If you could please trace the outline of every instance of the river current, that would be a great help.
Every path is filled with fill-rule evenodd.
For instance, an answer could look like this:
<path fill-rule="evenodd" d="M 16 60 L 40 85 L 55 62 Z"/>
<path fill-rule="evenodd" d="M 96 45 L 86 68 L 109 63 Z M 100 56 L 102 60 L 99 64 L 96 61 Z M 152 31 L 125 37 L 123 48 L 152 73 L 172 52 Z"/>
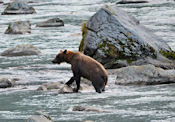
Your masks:
<path fill-rule="evenodd" d="M 94 91 L 71 94 L 58 94 L 55 92 L 44 92 L 36 91 L 39 85 L 43 83 L 62 81 L 67 81 L 72 75 L 70 68 L 70 65 L 64 63 L 60 65 L 54 65 L 50 62 L 61 49 L 65 49 L 77 51 L 81 38 L 81 27 L 82 21 L 86 21 L 97 11 L 106 4 L 109 5 L 114 5 L 118 0 L 36 0 L 36 2 L 31 4 L 35 9 L 37 13 L 28 15 L 0 15 L 0 53 L 19 44 L 31 44 L 38 48 L 43 53 L 38 56 L 6 57 L 0 56 L 0 78 L 19 78 L 16 87 L 4 89 L 0 89 L 0 122 L 23 122 L 38 110 L 46 111 L 55 122 L 80 122 L 84 120 L 93 120 L 96 122 L 175 122 L 175 84 L 150 86 L 121 86 L 115 85 L 111 86 L 107 86 L 105 93 L 99 94 Z M 116 5 L 125 10 L 130 14 L 135 17 L 144 25 L 150 29 L 158 36 L 164 39 L 170 46 L 175 51 L 175 2 L 172 0 L 154 0 L 147 4 L 121 5 Z M 32 29 L 31 34 L 17 35 L 9 35 L 4 33 L 10 22 L 18 21 L 19 20 L 29 20 L 32 25 Z M 65 26 L 61 27 L 43 28 L 35 27 L 36 23 L 56 17 L 60 17 L 65 23 Z M 72 108 L 77 105 L 87 105 L 99 109 L 109 110 L 110 112 L 103 113 L 89 112 L 73 112 Z M 109 82 L 114 83 L 115 76 L 109 76 Z M 0 14 L 7 6 L 0 4 Z"/>

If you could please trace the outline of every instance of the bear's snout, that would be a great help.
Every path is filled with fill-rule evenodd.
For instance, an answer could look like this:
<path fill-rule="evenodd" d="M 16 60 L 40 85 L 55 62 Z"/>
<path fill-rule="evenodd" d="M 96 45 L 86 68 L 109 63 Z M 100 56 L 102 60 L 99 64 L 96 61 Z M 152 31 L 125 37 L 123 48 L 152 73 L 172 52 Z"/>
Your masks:
<path fill-rule="evenodd" d="M 52 63 L 58 63 L 54 60 L 52 60 Z"/>

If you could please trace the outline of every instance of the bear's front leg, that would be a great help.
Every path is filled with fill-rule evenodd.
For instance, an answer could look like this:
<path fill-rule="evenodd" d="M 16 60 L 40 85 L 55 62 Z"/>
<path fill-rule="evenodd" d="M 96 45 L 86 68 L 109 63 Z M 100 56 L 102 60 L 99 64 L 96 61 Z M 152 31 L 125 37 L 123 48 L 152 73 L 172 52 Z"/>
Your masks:
<path fill-rule="evenodd" d="M 71 77 L 69 81 L 65 83 L 67 84 L 66 85 L 70 86 L 74 81 L 75 79 L 75 77 Z"/>
<path fill-rule="evenodd" d="M 79 92 L 78 91 L 80 88 L 80 81 L 81 77 L 79 76 L 77 76 L 75 77 L 77 88 L 72 90 L 75 92 Z"/>

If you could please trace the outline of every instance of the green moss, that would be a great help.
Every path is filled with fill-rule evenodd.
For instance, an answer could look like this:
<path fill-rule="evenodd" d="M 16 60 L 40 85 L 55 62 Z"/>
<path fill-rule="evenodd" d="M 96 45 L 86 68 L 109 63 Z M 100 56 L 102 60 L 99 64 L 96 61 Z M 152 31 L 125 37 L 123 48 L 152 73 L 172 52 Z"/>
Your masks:
<path fill-rule="evenodd" d="M 125 46 L 123 43 L 118 40 L 120 45 L 123 50 L 123 51 L 119 51 L 113 44 L 107 43 L 110 41 L 106 40 L 104 40 L 98 44 L 98 49 L 101 49 L 107 57 L 112 58 L 113 58 L 116 63 L 118 60 L 125 60 L 129 63 L 130 63 L 135 59 L 135 55 L 127 56 L 125 54 L 124 50 Z"/>
<path fill-rule="evenodd" d="M 133 60 L 129 59 L 126 60 L 128 64 L 132 63 Z"/>
<path fill-rule="evenodd" d="M 151 51 L 153 55 L 152 56 L 153 58 L 157 58 L 157 54 L 155 50 L 152 46 L 149 46 L 150 49 L 150 53 Z"/>
<path fill-rule="evenodd" d="M 175 52 L 171 50 L 172 51 L 168 51 L 160 50 L 159 52 L 164 56 L 170 59 L 171 59 L 175 60 Z"/>
<path fill-rule="evenodd" d="M 103 40 L 102 42 L 98 44 L 98 49 L 101 49 L 104 53 L 105 55 L 111 57 L 115 58 L 118 57 L 118 52 L 117 48 L 113 45 L 109 43 L 108 42 L 107 40 Z"/>
<path fill-rule="evenodd" d="M 82 32 L 82 39 L 79 46 L 79 51 L 83 51 L 83 47 L 85 38 L 87 34 L 87 24 L 88 23 L 84 22 L 83 21 L 81 30 Z"/>
<path fill-rule="evenodd" d="M 144 45 L 136 46 L 140 44 L 138 44 L 133 40 L 131 39 L 133 38 L 128 38 L 129 45 L 123 44 L 120 40 L 116 40 L 120 46 L 120 49 L 119 49 L 114 45 L 109 42 L 111 41 L 105 40 L 101 41 L 98 45 L 98 49 L 99 49 L 108 57 L 114 60 L 114 61 L 123 60 L 124 60 L 129 64 L 141 57 L 145 57 L 149 56 L 153 58 L 157 58 L 157 53 L 153 47 L 149 45 L 143 46 Z M 125 48 L 129 50 L 131 51 L 129 52 L 125 52 Z M 135 50 L 132 51 L 132 48 L 136 48 L 138 51 L 138 52 Z M 141 50 L 141 55 L 140 53 Z"/>

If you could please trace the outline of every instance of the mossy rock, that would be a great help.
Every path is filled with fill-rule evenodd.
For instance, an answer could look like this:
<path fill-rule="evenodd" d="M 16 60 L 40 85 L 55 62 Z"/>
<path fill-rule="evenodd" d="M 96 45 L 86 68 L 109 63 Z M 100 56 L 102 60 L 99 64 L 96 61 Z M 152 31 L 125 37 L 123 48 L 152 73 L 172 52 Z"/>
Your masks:
<path fill-rule="evenodd" d="M 174 52 L 169 46 L 165 41 L 158 37 L 152 32 L 148 29 L 142 25 L 140 25 L 139 21 L 134 17 L 129 15 L 124 11 L 120 9 L 115 6 L 110 6 L 106 5 L 94 14 L 87 22 L 88 23 L 83 23 L 82 28 L 82 39 L 79 47 L 79 51 L 81 51 L 85 54 L 90 56 L 97 60 L 101 63 L 107 68 L 113 68 L 121 66 L 134 65 L 148 64 L 151 62 L 159 62 L 167 63 L 173 62 L 169 59 L 174 59 Z M 164 62 L 163 58 L 169 58 Z M 144 59 L 149 59 L 148 61 Z M 142 62 L 138 61 L 142 60 Z"/>

